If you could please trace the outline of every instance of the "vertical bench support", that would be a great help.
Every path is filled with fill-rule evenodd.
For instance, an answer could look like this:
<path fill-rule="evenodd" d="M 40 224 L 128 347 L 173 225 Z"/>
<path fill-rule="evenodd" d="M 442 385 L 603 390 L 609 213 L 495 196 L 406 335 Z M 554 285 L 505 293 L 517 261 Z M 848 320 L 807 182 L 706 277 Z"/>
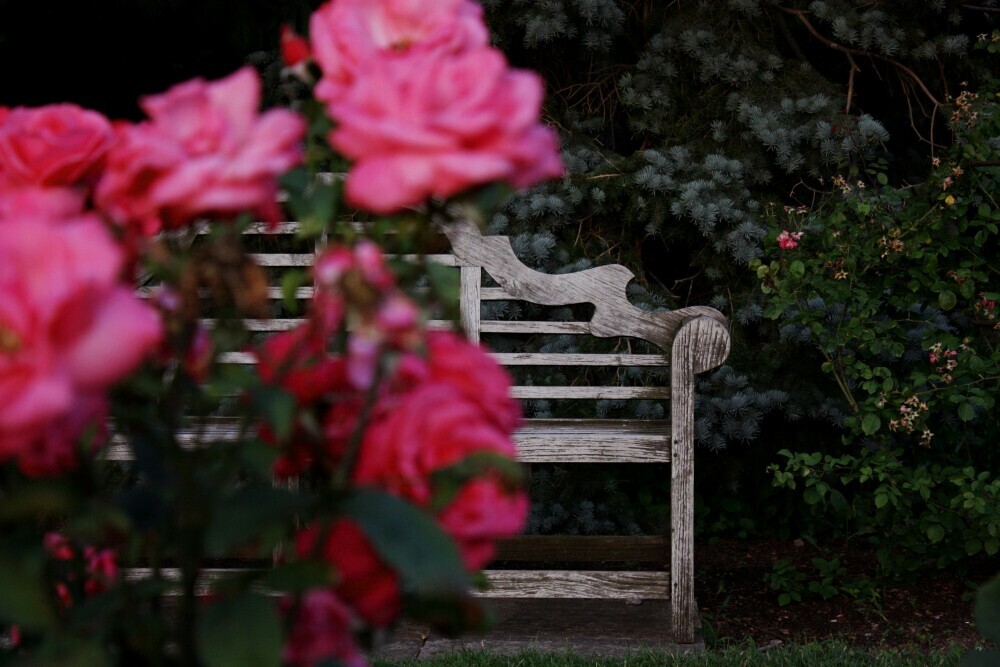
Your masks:
<path fill-rule="evenodd" d="M 480 343 L 481 301 L 481 287 L 482 269 L 477 266 L 462 266 L 460 280 L 460 323 L 468 340 L 476 343 Z"/>
<path fill-rule="evenodd" d="M 672 344 L 671 389 L 671 619 L 673 640 L 680 645 L 694 643 L 696 613 L 694 601 L 693 544 L 694 514 L 694 383 L 696 374 L 720 365 L 729 353 L 729 333 L 721 323 L 708 317 L 694 317 L 682 324 Z"/>

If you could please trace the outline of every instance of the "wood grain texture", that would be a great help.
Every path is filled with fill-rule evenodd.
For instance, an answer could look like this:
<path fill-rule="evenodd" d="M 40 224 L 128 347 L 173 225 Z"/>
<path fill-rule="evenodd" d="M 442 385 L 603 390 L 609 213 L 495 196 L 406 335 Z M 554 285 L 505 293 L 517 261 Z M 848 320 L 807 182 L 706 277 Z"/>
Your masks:
<path fill-rule="evenodd" d="M 664 366 L 669 365 L 670 358 L 666 355 L 610 354 L 537 353 L 524 352 L 522 353 L 493 353 L 492 357 L 502 365 L 507 366 L 597 366 L 601 367 Z"/>
<path fill-rule="evenodd" d="M 631 336 L 649 341 L 668 351 L 679 327 L 690 316 L 704 316 L 725 322 L 725 318 L 715 309 L 697 306 L 664 312 L 650 312 L 637 308 L 628 301 L 626 287 L 634 277 L 631 271 L 621 265 L 606 265 L 574 273 L 554 275 L 540 273 L 525 266 L 516 256 L 506 236 L 482 236 L 476 224 L 470 220 L 459 220 L 442 225 L 460 265 L 483 268 L 510 295 L 542 305 L 564 305 L 590 303 L 596 307 L 590 322 L 590 333 L 598 337 Z"/>
<path fill-rule="evenodd" d="M 499 598 L 556 598 L 579 599 L 667 599 L 670 595 L 670 573 L 665 571 L 572 571 L 550 570 L 486 570 L 486 577 L 490 588 L 481 595 Z"/>
<path fill-rule="evenodd" d="M 623 462 L 665 463 L 670 461 L 669 434 L 669 423 L 664 421 L 592 420 L 533 420 L 527 420 L 514 436 L 518 449 L 518 459 L 525 462 L 581 462 L 600 463 Z"/>
<path fill-rule="evenodd" d="M 666 463 L 670 461 L 670 451 L 666 444 L 670 425 L 666 421 L 586 420 L 526 420 L 514 437 L 518 447 L 519 460 L 526 462 L 592 462 L 596 463 L 627 462 Z M 200 420 L 177 432 L 177 441 L 183 447 L 197 447 L 219 442 L 232 442 L 237 440 L 241 432 L 239 420 L 222 418 Z M 133 460 L 132 452 L 124 437 L 112 431 L 112 436 L 101 454 L 105 460 L 122 461 Z"/>
<path fill-rule="evenodd" d="M 669 388 L 661 387 L 621 386 L 512 386 L 510 393 L 514 398 L 523 399 L 544 399 L 548 398 L 557 399 L 636 399 L 665 400 L 670 398 L 671 392 Z"/>
<path fill-rule="evenodd" d="M 723 363 L 729 351 L 730 339 L 727 329 L 715 319 L 697 317 L 684 321 L 674 342 L 672 352 L 671 381 L 673 396 L 671 406 L 672 446 L 671 490 L 672 582 L 672 636 L 677 643 L 690 643 L 694 641 L 696 616 L 695 611 L 693 557 L 694 499 L 694 387 L 695 375 Z"/>
<path fill-rule="evenodd" d="M 481 269 L 477 267 L 462 267 L 460 278 L 460 308 L 461 326 L 469 340 L 476 343 L 480 342 L 481 298 Z"/>

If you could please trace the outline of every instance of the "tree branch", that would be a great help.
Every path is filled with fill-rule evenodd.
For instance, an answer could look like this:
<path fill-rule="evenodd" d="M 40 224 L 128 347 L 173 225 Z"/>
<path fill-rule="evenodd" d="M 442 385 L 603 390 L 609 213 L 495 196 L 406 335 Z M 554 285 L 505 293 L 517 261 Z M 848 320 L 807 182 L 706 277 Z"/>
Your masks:
<path fill-rule="evenodd" d="M 867 52 L 840 44 L 821 34 L 809 20 L 806 11 L 775 5 L 778 10 L 797 17 L 807 30 L 811 34 L 829 48 L 845 53 L 848 57 L 855 55 L 881 60 L 887 62 L 901 72 L 907 75 L 921 90 L 926 97 L 936 106 L 941 106 L 941 102 L 937 99 L 918 75 L 909 67 L 891 58 L 878 54 Z"/>
<path fill-rule="evenodd" d="M 980 11 L 988 13 L 1000 13 L 1000 8 L 980 6 L 968 4 L 962 4 L 961 8 L 974 11 Z"/>

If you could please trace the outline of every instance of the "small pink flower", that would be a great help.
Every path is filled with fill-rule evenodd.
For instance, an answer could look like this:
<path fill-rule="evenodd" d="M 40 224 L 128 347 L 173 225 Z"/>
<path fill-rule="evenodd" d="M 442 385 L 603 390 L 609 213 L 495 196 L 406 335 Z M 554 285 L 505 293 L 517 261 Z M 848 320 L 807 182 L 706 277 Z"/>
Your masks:
<path fill-rule="evenodd" d="M 346 180 L 346 196 L 353 205 L 378 213 L 389 213 L 422 203 L 429 197 L 446 198 L 476 186 L 499 180 L 521 188 L 564 174 L 555 131 L 538 123 L 544 86 L 535 73 L 509 69 L 503 55 L 494 49 L 481 48 L 450 55 L 441 51 L 410 51 L 406 57 L 375 59 L 365 69 L 365 73 L 328 110 L 338 125 L 330 136 L 331 145 L 356 162 Z"/>
<path fill-rule="evenodd" d="M 293 68 L 308 60 L 311 56 L 309 44 L 303 37 L 299 35 L 288 25 L 284 23 L 280 30 L 280 38 L 282 59 L 286 67 Z"/>
<path fill-rule="evenodd" d="M 104 592 L 118 580 L 119 572 L 116 553 L 111 549 L 98 549 L 92 546 L 87 546 L 84 550 L 84 555 L 86 570 L 89 577 L 84 584 L 84 590 L 87 595 L 96 595 Z"/>
<path fill-rule="evenodd" d="M 777 240 L 779 247 L 783 250 L 790 250 L 796 248 L 798 245 L 798 240 L 803 236 L 804 232 L 791 232 L 784 230 L 778 235 Z"/>
<path fill-rule="evenodd" d="M 317 588 L 306 592 L 301 599 L 282 653 L 282 660 L 294 667 L 313 667 L 333 661 L 344 667 L 365 667 L 367 663 L 355 643 L 353 636 L 354 623 L 350 608 L 331 590 Z M 288 612 L 295 608 L 289 601 L 282 605 Z"/>
<path fill-rule="evenodd" d="M 338 101 L 357 79 L 359 70 L 374 59 L 400 56 L 405 57 L 410 50 L 437 50 L 452 53 L 488 46 L 489 40 L 480 5 L 470 0 L 335 0 L 320 7 L 311 17 L 310 34 L 315 58 L 324 74 L 315 91 L 317 99 L 330 103 Z"/>
<path fill-rule="evenodd" d="M 49 556 L 57 560 L 71 560 L 74 556 L 74 552 L 67 538 L 63 535 L 57 532 L 47 532 L 43 539 L 43 545 Z"/>
<path fill-rule="evenodd" d="M 228 216 L 248 210 L 274 221 L 280 215 L 276 207 L 277 177 L 301 161 L 305 122 L 296 114 L 287 110 L 271 110 L 258 115 L 262 85 L 256 72 L 248 66 L 225 78 L 211 83 L 198 78 L 176 86 L 162 94 L 143 98 L 141 105 L 151 120 L 135 125 L 119 126 L 117 142 L 109 154 L 107 167 L 97 189 L 96 201 L 117 222 L 139 231 L 140 236 L 181 227 L 199 217 L 214 215 Z"/>

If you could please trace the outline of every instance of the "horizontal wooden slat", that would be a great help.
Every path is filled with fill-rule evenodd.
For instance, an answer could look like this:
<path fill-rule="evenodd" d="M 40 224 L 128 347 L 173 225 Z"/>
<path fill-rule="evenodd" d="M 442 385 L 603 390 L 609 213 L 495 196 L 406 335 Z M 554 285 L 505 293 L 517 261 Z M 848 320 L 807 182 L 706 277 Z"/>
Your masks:
<path fill-rule="evenodd" d="M 489 585 L 488 590 L 475 593 L 484 597 L 507 598 L 621 599 L 670 599 L 669 571 L 566 571 L 544 570 L 486 570 L 485 575 Z M 246 568 L 206 568 L 201 570 L 195 589 L 196 595 L 203 596 L 211 593 L 213 584 L 221 579 L 251 571 Z M 122 573 L 125 580 L 131 582 L 147 580 L 153 576 L 151 568 L 125 568 Z M 166 581 L 180 584 L 181 574 L 178 568 L 162 568 L 159 575 Z M 177 595 L 180 591 L 173 589 L 166 595 Z"/>
<path fill-rule="evenodd" d="M 265 332 L 284 331 L 292 329 L 306 321 L 305 319 L 299 318 L 289 318 L 285 319 L 246 319 L 242 320 L 247 331 Z M 216 326 L 217 320 L 210 318 L 200 320 L 207 328 L 211 329 Z"/>
<path fill-rule="evenodd" d="M 305 267 L 312 266 L 316 259 L 316 253 L 255 253 L 250 255 L 257 264 L 261 266 L 276 267 Z"/>
<path fill-rule="evenodd" d="M 669 435 L 670 427 L 668 422 L 659 420 L 642 420 L 528 419 L 515 434 L 514 438 L 518 448 L 518 458 L 525 462 L 568 462 L 591 463 L 633 462 L 666 463 L 670 461 Z"/>
<path fill-rule="evenodd" d="M 513 435 L 522 462 L 568 462 L 587 463 L 630 462 L 668 463 L 670 459 L 669 436 L 670 430 L 667 421 L 651 420 L 529 420 Z M 215 418 L 202 421 L 191 427 L 178 432 L 177 439 L 182 446 L 194 446 L 199 443 L 232 442 L 239 436 L 241 426 L 239 420 L 230 418 Z M 105 460 L 132 460 L 130 448 L 122 436 L 114 434 L 103 451 Z"/>
<path fill-rule="evenodd" d="M 669 364 L 669 358 L 665 355 L 589 354 L 553 354 L 531 353 L 494 353 L 490 355 L 502 365 L 509 366 L 662 366 Z M 222 363 L 241 363 L 245 364 L 256 363 L 253 354 L 244 353 L 227 353 L 219 356 Z"/>
<path fill-rule="evenodd" d="M 310 286 L 306 287 L 300 287 L 295 290 L 295 297 L 298 299 L 311 299 L 314 295 L 314 288 Z M 136 295 L 142 298 L 148 298 L 154 294 L 159 288 L 155 287 L 141 287 L 136 290 Z M 273 299 L 284 299 L 283 289 L 280 287 L 268 287 L 267 292 L 268 298 Z M 205 298 L 210 297 L 210 290 L 203 288 L 198 290 L 199 296 Z"/>
<path fill-rule="evenodd" d="M 601 536 L 532 535 L 516 537 L 500 541 L 497 545 L 496 561 L 605 562 L 621 561 L 659 563 L 667 563 L 670 559 L 670 539 L 665 536 Z"/>
<path fill-rule="evenodd" d="M 487 597 L 506 598 L 528 598 L 655 599 L 670 599 L 670 580 L 668 571 L 567 571 L 545 570 L 487 570 L 485 574 L 490 588 L 482 594 Z"/>
<path fill-rule="evenodd" d="M 200 572 L 200 576 L 195 587 L 195 595 L 202 596 L 210 594 L 213 584 L 221 579 L 251 571 L 249 568 L 203 568 Z M 122 573 L 123 578 L 130 583 L 151 579 L 154 571 L 150 568 L 123 568 Z M 179 568 L 160 568 L 160 576 L 163 580 L 175 583 L 179 586 L 181 581 L 181 572 Z M 166 595 L 175 596 L 180 594 L 179 589 L 175 588 L 167 591 Z M 271 594 L 277 596 L 276 592 Z"/>
<path fill-rule="evenodd" d="M 480 326 L 480 333 L 537 334 L 590 334 L 590 322 L 529 321 L 483 320 Z"/>
<path fill-rule="evenodd" d="M 605 399 L 612 400 L 639 399 L 664 400 L 670 398 L 670 389 L 663 387 L 646 387 L 614 386 L 607 387 L 595 386 L 513 386 L 510 394 L 516 399 Z"/>
<path fill-rule="evenodd" d="M 495 353 L 491 356 L 502 365 L 509 366 L 668 366 L 671 358 L 667 355 L 606 354 L 535 353 Z"/>

